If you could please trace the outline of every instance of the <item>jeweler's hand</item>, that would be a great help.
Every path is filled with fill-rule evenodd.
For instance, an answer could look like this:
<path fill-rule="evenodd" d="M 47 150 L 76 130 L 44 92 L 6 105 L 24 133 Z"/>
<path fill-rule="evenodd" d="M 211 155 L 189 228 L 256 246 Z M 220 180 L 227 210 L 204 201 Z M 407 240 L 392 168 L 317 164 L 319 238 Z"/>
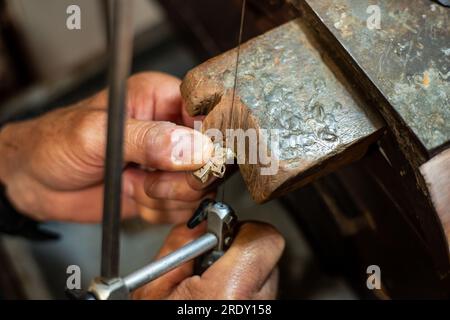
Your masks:
<path fill-rule="evenodd" d="M 194 263 L 190 262 L 170 272 L 147 285 L 135 291 L 133 298 L 138 299 L 178 299 L 182 300 L 191 299 L 271 299 L 276 299 L 278 283 L 278 272 L 277 265 L 284 248 L 284 239 L 274 228 L 266 224 L 252 222 L 241 225 L 237 236 L 229 250 L 216 262 L 200 276 L 193 276 L 193 269 Z M 200 228 L 191 231 L 184 226 L 178 226 L 171 232 L 158 256 L 164 256 L 200 236 L 205 231 Z"/>
<path fill-rule="evenodd" d="M 0 132 L 0 180 L 6 187 L 8 196 L 15 207 L 22 212 L 36 219 L 93 222 L 101 219 L 103 200 L 104 157 L 106 148 L 107 91 L 74 105 L 53 111 L 35 119 L 6 125 Z M 127 164 L 123 172 L 123 216 L 132 216 L 139 213 L 152 222 L 178 222 L 185 221 L 203 198 L 207 197 L 207 192 L 197 187 L 193 189 L 188 182 L 186 172 L 200 168 L 211 156 L 213 146 L 210 139 L 191 129 L 194 119 L 185 114 L 179 90 L 180 81 L 173 77 L 158 73 L 143 73 L 130 78 L 128 85 L 127 117 L 124 147 L 124 157 Z M 198 139 L 194 145 L 194 136 Z"/>

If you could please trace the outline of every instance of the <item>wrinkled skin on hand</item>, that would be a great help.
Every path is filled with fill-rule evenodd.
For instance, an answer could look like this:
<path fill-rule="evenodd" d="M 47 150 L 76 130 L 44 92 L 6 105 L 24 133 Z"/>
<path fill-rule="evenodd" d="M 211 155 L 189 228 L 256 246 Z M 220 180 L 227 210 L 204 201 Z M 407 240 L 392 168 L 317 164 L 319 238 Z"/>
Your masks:
<path fill-rule="evenodd" d="M 103 91 L 95 96 L 74 105 L 53 111 L 35 119 L 6 125 L 0 130 L 0 180 L 5 185 L 9 199 L 18 210 L 38 220 L 55 220 L 85 222 L 95 222 L 100 220 L 102 211 L 104 160 L 106 146 L 107 92 Z M 151 222 L 181 222 L 186 220 L 202 199 L 211 195 L 211 191 L 196 183 L 184 172 L 197 169 L 207 162 L 212 152 L 213 146 L 210 139 L 191 129 L 194 119 L 185 114 L 179 90 L 180 80 L 162 73 L 143 73 L 131 77 L 128 82 L 127 117 L 125 128 L 124 158 L 128 165 L 123 171 L 123 213 L 126 218 L 139 214 Z M 180 146 L 191 146 L 194 135 L 202 141 L 202 147 L 196 150 L 199 163 L 192 164 L 193 155 L 190 149 L 180 148 Z"/>
<path fill-rule="evenodd" d="M 133 295 L 133 299 L 211 299 L 215 300 L 244 299 L 255 299 L 263 300 L 276 298 L 278 283 L 278 273 L 277 264 L 284 249 L 284 239 L 273 227 L 262 223 L 251 222 L 241 225 L 238 233 L 229 250 L 215 263 L 200 276 L 193 274 L 194 262 L 189 262 L 135 291 Z M 190 230 L 183 226 L 177 226 L 169 235 L 158 256 L 164 256 L 198 237 L 205 230 L 201 228 Z"/>

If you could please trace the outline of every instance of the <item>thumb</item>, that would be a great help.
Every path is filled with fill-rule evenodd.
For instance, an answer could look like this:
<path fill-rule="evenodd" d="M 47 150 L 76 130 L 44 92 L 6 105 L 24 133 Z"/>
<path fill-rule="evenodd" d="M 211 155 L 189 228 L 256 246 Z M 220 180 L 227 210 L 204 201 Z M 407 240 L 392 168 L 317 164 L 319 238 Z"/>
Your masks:
<path fill-rule="evenodd" d="M 144 121 L 133 119 L 127 119 L 124 146 L 124 156 L 126 162 L 133 162 L 154 169 L 169 171 L 189 171 L 198 169 L 208 161 L 212 154 L 213 148 L 213 144 L 210 138 L 195 130 L 168 122 L 156 121 Z"/>

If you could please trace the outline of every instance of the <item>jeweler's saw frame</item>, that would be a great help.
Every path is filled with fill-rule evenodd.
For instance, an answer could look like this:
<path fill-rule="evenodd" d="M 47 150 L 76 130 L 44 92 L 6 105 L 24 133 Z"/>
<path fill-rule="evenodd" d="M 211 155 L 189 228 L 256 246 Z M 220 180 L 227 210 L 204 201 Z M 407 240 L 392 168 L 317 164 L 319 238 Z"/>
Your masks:
<path fill-rule="evenodd" d="M 93 281 L 87 292 L 73 291 L 67 291 L 70 298 L 89 300 L 117 300 L 128 299 L 133 291 L 187 262 L 198 258 L 197 273 L 201 273 L 222 256 L 232 243 L 237 225 L 237 217 L 232 208 L 222 202 L 207 199 L 202 202 L 187 225 L 191 228 L 196 228 L 202 221 L 207 221 L 207 230 L 204 235 L 162 258 L 123 278 L 119 276 L 121 201 L 123 159 L 124 126 L 126 113 L 127 78 L 130 72 L 133 53 L 132 2 L 123 0 L 109 0 L 108 5 L 108 40 L 111 54 L 109 62 L 109 98 L 107 144 L 105 162 L 105 184 L 102 231 L 101 275 Z M 216 160 L 211 168 L 211 161 L 203 169 L 205 178 L 211 171 L 214 175 L 222 177 L 225 172 L 225 161 L 229 155 L 225 154 L 221 155 L 217 154 L 212 158 Z M 242 5 L 245 9 L 245 0 Z"/>

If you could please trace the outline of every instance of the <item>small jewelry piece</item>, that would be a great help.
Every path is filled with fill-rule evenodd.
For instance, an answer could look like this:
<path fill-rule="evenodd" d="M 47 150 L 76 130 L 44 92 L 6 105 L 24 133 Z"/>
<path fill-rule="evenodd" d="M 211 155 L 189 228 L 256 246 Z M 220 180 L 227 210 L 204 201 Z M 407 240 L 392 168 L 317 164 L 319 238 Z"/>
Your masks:
<path fill-rule="evenodd" d="M 193 175 L 203 183 L 207 182 L 211 174 L 219 178 L 223 178 L 226 170 L 226 162 L 235 156 L 233 152 L 230 148 L 224 148 L 219 144 L 214 144 L 214 152 L 213 156 L 204 166 L 193 173 Z"/>

